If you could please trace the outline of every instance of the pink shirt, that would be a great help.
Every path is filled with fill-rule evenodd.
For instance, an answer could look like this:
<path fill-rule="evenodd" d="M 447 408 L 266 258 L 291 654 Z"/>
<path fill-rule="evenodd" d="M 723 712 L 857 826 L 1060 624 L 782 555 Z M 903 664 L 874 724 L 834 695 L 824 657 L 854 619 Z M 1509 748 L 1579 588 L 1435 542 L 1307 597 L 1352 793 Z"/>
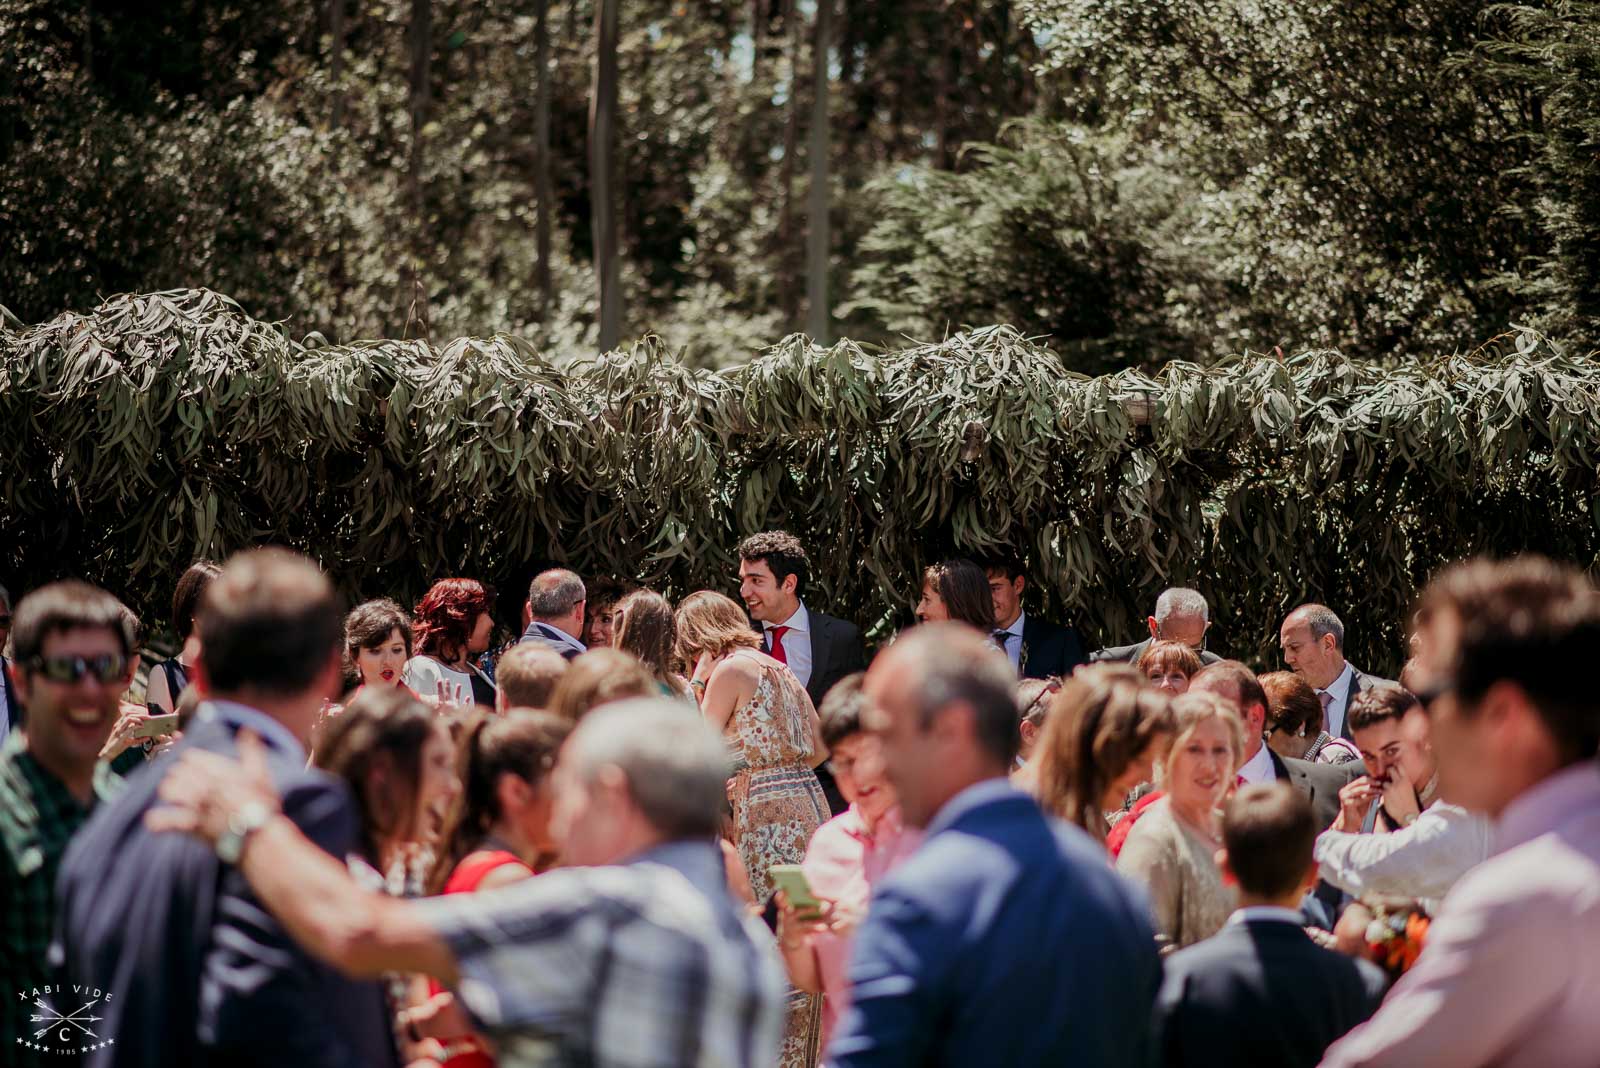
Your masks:
<path fill-rule="evenodd" d="M 868 831 L 854 804 L 850 809 L 816 829 L 801 867 L 814 893 L 839 903 L 848 911 L 864 915 L 874 886 L 918 848 L 923 840 L 922 830 L 904 827 L 898 805 L 884 814 L 874 831 Z M 836 1024 L 848 1005 L 849 985 L 847 972 L 853 938 L 826 933 L 812 937 L 824 996 L 822 1049 L 826 1049 Z"/>
<path fill-rule="evenodd" d="M 1375 1016 L 1328 1050 L 1322 1068 L 1447 1065 L 1451 1068 L 1593 1068 L 1600 1060 L 1600 765 L 1590 760 L 1546 778 L 1513 801 L 1502 814 L 1492 856 L 1463 876 L 1448 893 L 1416 965 L 1399 981 Z"/>

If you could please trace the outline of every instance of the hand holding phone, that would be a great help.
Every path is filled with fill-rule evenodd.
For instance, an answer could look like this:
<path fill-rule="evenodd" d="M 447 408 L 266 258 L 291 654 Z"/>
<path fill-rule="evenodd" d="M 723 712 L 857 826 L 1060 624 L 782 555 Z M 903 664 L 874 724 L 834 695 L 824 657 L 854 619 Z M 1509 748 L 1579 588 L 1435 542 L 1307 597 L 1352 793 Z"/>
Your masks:
<path fill-rule="evenodd" d="M 813 913 L 820 914 L 823 910 L 823 903 L 812 891 L 800 865 L 782 864 L 770 866 L 769 873 L 776 889 L 783 891 L 791 908 L 797 913 Z"/>
<path fill-rule="evenodd" d="M 130 730 L 129 737 L 135 739 L 151 739 L 164 737 L 173 733 L 179 729 L 179 715 L 173 714 L 148 716 Z"/>

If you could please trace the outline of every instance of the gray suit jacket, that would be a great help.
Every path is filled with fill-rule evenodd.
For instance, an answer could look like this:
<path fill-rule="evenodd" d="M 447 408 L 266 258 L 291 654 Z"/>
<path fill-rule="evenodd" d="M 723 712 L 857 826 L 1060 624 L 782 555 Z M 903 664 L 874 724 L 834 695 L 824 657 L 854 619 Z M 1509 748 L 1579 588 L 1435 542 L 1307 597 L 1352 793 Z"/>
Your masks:
<path fill-rule="evenodd" d="M 1359 693 L 1380 686 L 1398 686 L 1397 682 L 1368 674 L 1351 664 L 1353 678 L 1346 703 L 1341 735 L 1345 739 L 1353 741 L 1350 724 L 1349 705 Z"/>
<path fill-rule="evenodd" d="M 1339 814 L 1339 790 L 1359 775 L 1364 773 L 1364 767 L 1358 760 L 1342 764 L 1321 764 L 1293 759 L 1286 759 L 1269 750 L 1277 779 L 1288 782 L 1309 800 L 1318 822 L 1319 833 L 1332 824 Z"/>
<path fill-rule="evenodd" d="M 1155 640 L 1148 638 L 1143 641 L 1127 646 L 1103 648 L 1090 654 L 1088 659 L 1090 663 L 1105 662 L 1124 662 L 1136 665 L 1139 659 Z M 1202 650 L 1199 655 L 1203 665 L 1215 664 L 1224 658 L 1208 650 Z"/>

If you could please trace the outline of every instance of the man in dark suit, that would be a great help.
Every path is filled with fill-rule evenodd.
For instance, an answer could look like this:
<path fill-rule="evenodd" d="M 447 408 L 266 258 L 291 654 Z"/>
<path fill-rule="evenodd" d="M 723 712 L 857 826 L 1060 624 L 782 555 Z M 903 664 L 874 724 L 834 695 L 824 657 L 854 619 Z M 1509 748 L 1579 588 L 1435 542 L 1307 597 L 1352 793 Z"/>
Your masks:
<path fill-rule="evenodd" d="M 863 723 L 876 735 L 907 824 L 927 828 L 923 846 L 878 885 L 857 936 L 849 971 L 854 995 L 826 1058 L 834 1068 L 899 1065 L 1067 1065 L 1089 1068 L 1144 1064 L 1149 1051 L 1149 1016 L 1161 972 L 1146 900 L 1107 865 L 1104 850 L 1081 830 L 1044 815 L 1036 803 L 1006 782 L 1017 747 L 1014 674 L 995 648 L 962 624 L 938 623 L 916 627 L 878 657 L 866 677 Z"/>
<path fill-rule="evenodd" d="M 1317 877 L 1312 857 L 1316 820 L 1303 797 L 1279 784 L 1244 786 L 1227 805 L 1222 826 L 1222 868 L 1239 886 L 1239 907 L 1219 933 L 1168 958 L 1155 1013 L 1156 1044 L 1164 1068 L 1221 1065 L 1272 1065 L 1284 1068 L 1314 1068 L 1329 1045 L 1372 1015 L 1385 993 L 1387 978 L 1377 966 L 1316 945 L 1303 931 L 1297 906 L 1301 894 Z"/>
<path fill-rule="evenodd" d="M 1226 660 L 1203 668 L 1190 682 L 1190 691 L 1210 692 L 1230 702 L 1238 709 L 1245 724 L 1244 759 L 1237 772 L 1243 783 L 1286 781 L 1307 798 L 1318 822 L 1318 830 L 1326 829 L 1338 816 L 1340 807 L 1339 791 L 1363 769 L 1355 762 L 1339 765 L 1326 765 L 1281 757 L 1264 743 L 1267 697 L 1254 673 L 1238 661 Z"/>
<path fill-rule="evenodd" d="M 1347 662 L 1344 656 L 1345 629 L 1340 619 L 1328 607 L 1318 604 L 1306 604 L 1297 608 L 1287 616 L 1280 630 L 1280 644 L 1286 665 L 1315 689 L 1324 708 L 1325 728 L 1332 737 L 1352 738 L 1347 712 L 1351 701 L 1357 694 L 1378 685 L 1394 685 L 1393 681 L 1366 674 Z"/>
<path fill-rule="evenodd" d="M 866 669 L 864 644 L 859 628 L 850 622 L 810 610 L 801 599 L 809 574 L 809 561 L 801 541 L 785 531 L 768 531 L 749 536 L 739 546 L 740 595 L 750 614 L 753 626 L 762 636 L 762 650 L 788 665 L 805 688 L 814 705 L 819 707 L 828 690 L 845 676 Z M 814 768 L 834 815 L 840 814 L 848 807 L 825 763 Z"/>
<path fill-rule="evenodd" d="M 253 828 L 250 813 L 215 850 L 183 836 L 150 833 L 143 823 L 169 761 L 162 757 L 134 773 L 116 801 L 102 806 L 68 848 L 58 885 L 60 899 L 57 956 L 71 982 L 106 992 L 96 1030 L 104 1045 L 87 1053 L 86 1063 L 99 1068 L 178 1065 L 281 1066 L 393 1066 L 399 1062 L 382 984 L 349 980 L 301 950 L 258 902 L 229 855 Z M 174 751 L 192 748 L 233 754 L 236 733 L 247 727 L 262 739 L 284 813 L 318 846 L 340 860 L 359 849 L 359 817 L 343 782 L 306 766 L 305 744 L 325 699 L 338 693 L 342 617 L 332 586 L 310 562 L 281 550 L 257 550 L 234 557 L 206 590 L 197 620 L 202 647 L 196 682 L 210 698 Z"/>
<path fill-rule="evenodd" d="M 1146 618 L 1150 637 L 1140 642 L 1125 646 L 1104 648 L 1091 653 L 1090 662 L 1123 662 L 1136 664 L 1152 643 L 1164 640 L 1178 641 L 1190 646 L 1198 653 L 1203 664 L 1217 663 L 1222 658 L 1205 649 L 1206 634 L 1210 627 L 1208 602 L 1199 592 L 1186 588 L 1169 588 L 1158 596 L 1154 614 Z"/>
<path fill-rule="evenodd" d="M 1014 556 L 1003 556 L 981 562 L 988 579 L 995 610 L 994 640 L 1002 647 L 1021 678 L 1065 677 L 1086 660 L 1080 636 L 1074 628 L 1050 622 L 1023 612 L 1021 601 L 1027 582 L 1020 559 Z"/>
<path fill-rule="evenodd" d="M 530 621 L 519 641 L 543 644 L 570 661 L 588 650 L 579 637 L 584 631 L 587 605 L 587 589 L 582 579 L 574 572 L 564 569 L 551 569 L 540 573 L 532 580 L 526 606 Z"/>

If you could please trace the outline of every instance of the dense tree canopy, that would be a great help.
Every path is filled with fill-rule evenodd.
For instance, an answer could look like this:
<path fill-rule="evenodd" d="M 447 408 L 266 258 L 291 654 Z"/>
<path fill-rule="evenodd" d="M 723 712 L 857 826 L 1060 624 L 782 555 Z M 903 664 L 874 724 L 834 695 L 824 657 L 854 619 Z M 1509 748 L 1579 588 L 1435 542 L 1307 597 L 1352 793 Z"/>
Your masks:
<path fill-rule="evenodd" d="M 830 312 L 836 332 L 873 342 L 1001 321 L 1049 341 L 1071 365 L 1086 370 L 1283 347 L 1337 346 L 1353 354 L 1392 358 L 1469 347 L 1519 321 L 1588 352 L 1600 317 L 1599 5 L 1566 0 L 1517 5 L 1455 0 L 1424 4 L 1345 0 L 835 0 L 819 41 L 816 0 L 619 0 L 616 185 L 624 339 L 655 331 L 692 363 L 738 363 L 806 321 L 811 176 L 826 175 Z M 588 134 L 596 45 L 593 0 L 345 0 L 148 4 L 0 0 L 0 303 L 27 322 L 119 292 L 205 284 L 332 339 L 519 332 L 553 353 L 587 354 L 598 340 Z M 819 68 L 828 74 L 826 158 L 818 167 L 810 145 Z M 547 175 L 549 256 L 540 258 L 540 186 Z"/>

